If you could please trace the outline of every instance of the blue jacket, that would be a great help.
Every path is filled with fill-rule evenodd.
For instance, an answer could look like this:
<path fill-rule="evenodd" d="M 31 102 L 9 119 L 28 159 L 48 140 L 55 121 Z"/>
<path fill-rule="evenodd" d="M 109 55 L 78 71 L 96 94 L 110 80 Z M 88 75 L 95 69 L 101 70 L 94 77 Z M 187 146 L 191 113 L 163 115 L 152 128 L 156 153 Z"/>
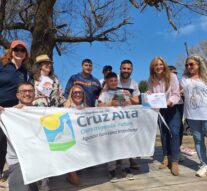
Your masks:
<path fill-rule="evenodd" d="M 16 69 L 15 65 L 11 62 L 5 65 L 3 65 L 0 61 L 0 106 L 9 107 L 13 106 L 18 103 L 18 100 L 16 96 L 17 88 L 18 84 L 22 82 L 27 81 L 27 73 L 26 69 L 22 66 L 18 69 Z"/>
<path fill-rule="evenodd" d="M 93 107 L 95 106 L 95 102 L 99 95 L 101 90 L 101 86 L 99 80 L 98 80 L 91 75 L 90 76 L 89 78 L 85 78 L 82 73 L 77 73 L 79 74 L 72 75 L 68 81 L 66 86 L 64 95 L 67 100 L 71 87 L 72 88 L 73 85 L 80 85 L 84 90 L 86 97 L 86 102 L 89 107 Z"/>

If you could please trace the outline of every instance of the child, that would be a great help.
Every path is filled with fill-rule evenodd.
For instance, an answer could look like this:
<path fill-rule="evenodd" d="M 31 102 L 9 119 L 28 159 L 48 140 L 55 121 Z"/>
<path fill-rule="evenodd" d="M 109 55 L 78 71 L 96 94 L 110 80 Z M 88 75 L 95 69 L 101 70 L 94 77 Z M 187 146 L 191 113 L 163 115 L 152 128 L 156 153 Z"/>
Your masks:
<path fill-rule="evenodd" d="M 108 74 L 107 74 L 105 78 L 106 88 L 100 95 L 98 101 L 98 106 L 101 107 L 120 106 L 124 106 L 129 105 L 131 104 L 129 98 L 123 94 L 123 91 L 117 89 L 118 81 L 116 73 L 112 72 Z M 129 159 L 122 159 L 121 161 L 122 167 L 123 176 L 130 180 L 132 180 L 134 179 L 130 167 Z M 113 161 L 108 163 L 108 168 L 110 180 L 113 183 L 117 181 L 116 172 L 116 165 L 117 161 Z"/>

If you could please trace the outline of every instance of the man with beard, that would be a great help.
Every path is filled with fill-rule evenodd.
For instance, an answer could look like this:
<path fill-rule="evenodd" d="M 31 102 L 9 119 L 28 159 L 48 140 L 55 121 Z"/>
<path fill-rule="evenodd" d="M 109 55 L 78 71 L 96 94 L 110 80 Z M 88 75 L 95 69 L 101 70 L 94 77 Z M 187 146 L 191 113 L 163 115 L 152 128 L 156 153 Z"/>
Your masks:
<path fill-rule="evenodd" d="M 118 83 L 118 89 L 122 89 L 124 95 L 129 97 L 129 101 L 130 100 L 132 105 L 136 105 L 139 104 L 139 98 L 140 92 L 138 87 L 138 83 L 134 80 L 130 78 L 131 74 L 133 70 L 133 65 L 131 61 L 129 60 L 124 60 L 121 62 L 120 69 L 120 73 Z M 140 167 L 135 159 L 130 158 L 130 167 L 134 169 L 139 169 Z"/>
<path fill-rule="evenodd" d="M 133 70 L 133 65 L 131 61 L 129 60 L 124 60 L 121 62 L 120 69 L 120 74 L 118 82 L 118 89 L 122 89 L 124 94 L 124 95 L 129 97 L 132 105 L 136 105 L 139 104 L 139 98 L 140 92 L 138 87 L 138 83 L 134 80 L 130 78 L 131 74 Z"/>

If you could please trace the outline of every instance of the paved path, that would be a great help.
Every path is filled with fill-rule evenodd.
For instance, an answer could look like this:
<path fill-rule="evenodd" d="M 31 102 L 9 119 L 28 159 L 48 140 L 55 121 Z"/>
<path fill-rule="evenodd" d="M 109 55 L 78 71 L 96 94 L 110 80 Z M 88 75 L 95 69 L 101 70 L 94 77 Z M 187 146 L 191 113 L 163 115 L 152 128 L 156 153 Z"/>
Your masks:
<path fill-rule="evenodd" d="M 171 174 L 169 169 L 159 170 L 158 167 L 160 163 L 162 155 L 161 148 L 156 146 L 155 156 L 150 158 L 138 159 L 139 164 L 141 164 L 141 169 L 138 171 L 134 170 L 133 172 L 135 175 L 135 180 L 131 181 L 127 180 L 121 177 L 118 183 L 111 183 L 108 181 L 106 167 L 107 166 L 103 165 L 83 170 L 80 173 L 81 180 L 82 184 L 78 187 L 75 187 L 66 182 L 66 176 L 55 177 L 57 178 L 51 178 L 50 183 L 52 190 L 53 191 L 113 191 L 163 191 L 167 190 L 175 191 L 192 191 L 202 191 L 207 190 L 207 178 L 200 178 L 195 176 L 195 171 L 198 167 L 197 158 L 196 154 L 192 157 L 187 157 L 185 161 L 180 165 L 180 176 L 176 177 Z"/>
<path fill-rule="evenodd" d="M 162 151 L 160 145 L 160 141 L 158 140 L 156 145 L 155 153 L 154 157 L 138 159 L 138 161 L 141 166 L 139 171 L 133 170 L 135 180 L 130 181 L 120 177 L 119 182 L 115 183 L 110 183 L 107 177 L 106 165 L 101 165 L 94 167 L 86 169 L 80 171 L 81 182 L 81 186 L 77 187 L 73 186 L 66 181 L 66 175 L 50 178 L 50 183 L 51 191 L 192 191 L 207 191 L 207 177 L 201 178 L 195 176 L 195 172 L 198 167 L 198 163 L 197 154 L 191 157 L 187 157 L 185 161 L 180 164 L 180 176 L 175 177 L 171 174 L 169 169 L 159 170 L 158 167 L 162 158 Z M 187 136 L 184 140 L 185 144 L 192 147 L 192 137 L 187 138 Z M 0 190 L 9 191 L 4 189 L 0 189 Z"/>

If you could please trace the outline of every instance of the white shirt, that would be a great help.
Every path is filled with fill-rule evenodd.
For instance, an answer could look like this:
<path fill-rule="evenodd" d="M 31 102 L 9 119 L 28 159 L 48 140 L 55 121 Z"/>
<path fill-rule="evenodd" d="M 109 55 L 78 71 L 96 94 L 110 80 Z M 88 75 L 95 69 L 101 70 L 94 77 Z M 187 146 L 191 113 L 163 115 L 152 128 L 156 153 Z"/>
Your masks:
<path fill-rule="evenodd" d="M 118 79 L 118 87 L 117 85 L 118 89 L 120 89 L 127 90 L 131 93 L 133 97 L 135 96 L 139 96 L 140 94 L 139 88 L 138 87 L 138 83 L 134 80 L 130 78 L 129 79 L 126 83 L 122 83 L 120 80 L 120 76 Z"/>
<path fill-rule="evenodd" d="M 47 76 L 43 76 L 43 74 L 40 78 L 40 82 L 37 88 L 38 90 L 39 91 L 44 95 L 48 97 L 49 97 L 53 89 L 53 85 L 54 81 L 50 78 Z"/>
<path fill-rule="evenodd" d="M 185 96 L 184 103 L 184 115 L 187 119 L 200 120 L 207 120 L 207 84 L 205 84 L 202 80 L 198 79 L 192 79 L 185 77 L 183 77 L 181 81 L 181 86 L 183 87 L 184 93 L 184 98 Z"/>

